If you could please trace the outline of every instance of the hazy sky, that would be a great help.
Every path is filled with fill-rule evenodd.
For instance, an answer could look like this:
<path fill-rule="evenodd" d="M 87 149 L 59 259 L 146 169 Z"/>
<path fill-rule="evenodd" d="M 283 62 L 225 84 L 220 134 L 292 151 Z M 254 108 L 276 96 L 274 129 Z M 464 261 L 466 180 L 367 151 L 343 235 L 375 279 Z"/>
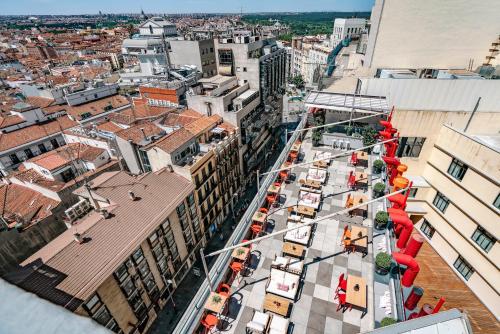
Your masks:
<path fill-rule="evenodd" d="M 104 13 L 123 13 L 140 12 L 141 6 L 145 12 L 177 13 L 208 12 L 240 12 L 242 6 L 244 12 L 281 11 L 370 11 L 374 0 L 0 0 L 1 8 L 0 15 L 19 14 L 37 15 L 42 14 L 69 14 L 96 13 L 100 10 Z"/>

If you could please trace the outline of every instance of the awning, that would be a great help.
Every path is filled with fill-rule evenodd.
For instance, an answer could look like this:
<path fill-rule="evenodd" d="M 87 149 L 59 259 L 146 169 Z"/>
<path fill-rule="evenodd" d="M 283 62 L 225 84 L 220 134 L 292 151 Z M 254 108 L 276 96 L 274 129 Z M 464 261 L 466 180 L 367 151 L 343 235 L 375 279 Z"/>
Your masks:
<path fill-rule="evenodd" d="M 345 94 L 320 91 L 311 91 L 305 100 L 305 106 L 308 108 L 319 108 L 329 110 L 348 111 L 352 111 L 368 113 L 386 113 L 390 111 L 385 96 L 373 96 L 365 95 Z"/>

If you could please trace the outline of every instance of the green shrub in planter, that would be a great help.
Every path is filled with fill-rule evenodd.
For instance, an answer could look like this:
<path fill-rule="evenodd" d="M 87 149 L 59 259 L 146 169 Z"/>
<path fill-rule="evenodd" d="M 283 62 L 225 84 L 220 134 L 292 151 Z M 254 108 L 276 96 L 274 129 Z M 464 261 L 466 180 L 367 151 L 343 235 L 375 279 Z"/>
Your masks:
<path fill-rule="evenodd" d="M 377 182 L 373 187 L 373 194 L 375 198 L 377 198 L 383 196 L 385 192 L 385 184 L 381 182 Z"/>
<path fill-rule="evenodd" d="M 378 253 L 375 260 L 376 268 L 376 272 L 381 275 L 385 275 L 389 272 L 391 265 L 392 261 L 392 257 L 388 254 L 384 252 L 379 252 L 381 253 Z"/>
<path fill-rule="evenodd" d="M 384 229 L 387 225 L 389 216 L 387 212 L 383 211 L 378 211 L 375 217 L 375 224 L 376 228 L 380 230 Z"/>
<path fill-rule="evenodd" d="M 384 167 L 385 164 L 384 164 L 383 160 L 378 159 L 373 162 L 373 169 L 376 174 L 380 173 Z"/>
<path fill-rule="evenodd" d="M 397 321 L 393 318 L 389 317 L 385 317 L 381 320 L 380 324 L 382 328 L 383 327 L 395 324 Z"/>

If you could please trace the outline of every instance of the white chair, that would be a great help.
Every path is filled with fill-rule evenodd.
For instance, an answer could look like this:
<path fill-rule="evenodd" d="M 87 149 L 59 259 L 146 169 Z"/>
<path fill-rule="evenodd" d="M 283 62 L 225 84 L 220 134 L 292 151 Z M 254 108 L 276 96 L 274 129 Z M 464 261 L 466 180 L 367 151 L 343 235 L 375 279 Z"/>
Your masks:
<path fill-rule="evenodd" d="M 287 334 L 289 325 L 289 319 L 286 319 L 280 316 L 274 315 L 273 315 L 271 319 L 271 322 L 269 326 L 268 334 Z"/>
<path fill-rule="evenodd" d="M 350 150 L 351 148 L 350 141 L 346 141 L 346 150 Z"/>
<path fill-rule="evenodd" d="M 270 316 L 267 314 L 259 311 L 255 311 L 253 317 L 251 321 L 247 323 L 246 327 L 246 331 L 247 333 L 258 334 L 264 334 L 266 331 L 267 327 L 269 323 Z"/>

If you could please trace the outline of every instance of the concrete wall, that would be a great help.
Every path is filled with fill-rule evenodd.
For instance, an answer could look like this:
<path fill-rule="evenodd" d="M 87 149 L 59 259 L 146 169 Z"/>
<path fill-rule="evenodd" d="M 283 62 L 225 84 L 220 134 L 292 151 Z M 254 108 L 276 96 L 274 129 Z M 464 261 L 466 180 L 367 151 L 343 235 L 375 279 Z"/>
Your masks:
<path fill-rule="evenodd" d="M 134 144 L 127 141 L 119 137 L 116 137 L 116 142 L 123 158 L 126 163 L 128 170 L 133 174 L 137 174 L 141 173 L 141 166 L 139 158 L 136 154 Z"/>
<path fill-rule="evenodd" d="M 14 269 L 21 262 L 40 249 L 60 234 L 66 230 L 65 224 L 61 221 L 55 220 L 53 216 L 51 216 L 46 219 L 31 227 L 19 233 L 16 229 L 0 232 L 0 276 L 2 276 L 9 271 Z"/>
<path fill-rule="evenodd" d="M 66 94 L 65 98 L 69 106 L 73 106 L 78 105 L 89 102 L 109 96 L 117 94 L 118 90 L 118 84 L 111 84 L 103 86 Z"/>
<path fill-rule="evenodd" d="M 171 50 L 169 54 L 171 64 L 174 68 L 178 68 L 184 65 L 196 65 L 198 69 L 202 74 L 203 77 L 209 77 L 215 74 L 217 70 L 215 52 L 214 41 L 212 40 L 193 41 L 183 40 L 172 40 L 170 43 Z"/>
<path fill-rule="evenodd" d="M 401 137 L 425 137 L 426 140 L 418 158 L 412 158 L 408 157 L 402 158 L 402 162 L 408 165 L 410 174 L 419 174 L 423 169 L 437 139 L 440 130 L 443 124 L 448 124 L 459 129 L 463 129 L 471 115 L 470 112 L 423 111 L 413 110 L 402 110 L 396 109 L 393 116 L 393 124 L 398 130 Z M 500 114 L 496 112 L 477 112 L 474 116 L 469 126 L 468 132 L 473 133 L 494 134 L 498 132 L 498 118 Z"/>
<path fill-rule="evenodd" d="M 372 11 L 370 37 L 364 65 L 370 67 L 375 71 L 379 68 L 467 68 L 470 59 L 474 59 L 474 68 L 481 65 L 485 60 L 492 42 L 497 39 L 500 29 L 500 21 L 497 16 L 500 11 L 500 2 L 496 0 L 484 0 L 471 2 L 467 0 L 418 0 L 376 0 Z"/>

